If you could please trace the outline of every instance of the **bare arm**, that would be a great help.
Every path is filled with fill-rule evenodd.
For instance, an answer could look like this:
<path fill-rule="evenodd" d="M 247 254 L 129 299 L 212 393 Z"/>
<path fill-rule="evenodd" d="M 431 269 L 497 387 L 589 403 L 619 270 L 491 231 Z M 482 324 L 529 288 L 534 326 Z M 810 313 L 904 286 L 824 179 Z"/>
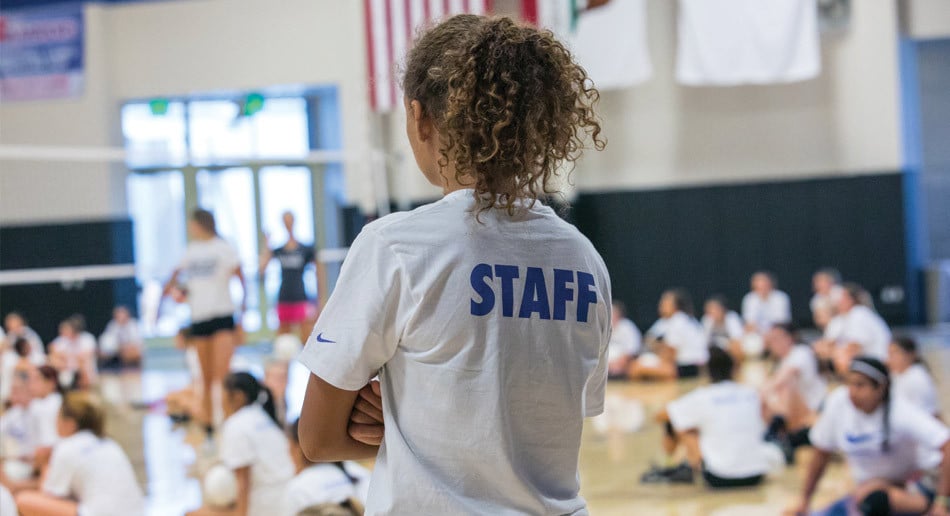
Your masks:
<path fill-rule="evenodd" d="M 348 391 L 337 388 L 315 375 L 311 373 L 300 418 L 299 431 L 300 445 L 306 456 L 313 462 L 327 462 L 364 459 L 375 457 L 378 451 L 378 446 L 367 445 L 352 438 L 348 431 L 350 419 L 359 398 L 359 391 Z"/>
<path fill-rule="evenodd" d="M 811 461 L 808 466 L 805 482 L 799 507 L 797 513 L 802 514 L 806 513 L 810 505 L 818 484 L 824 473 L 831 456 L 830 452 L 822 450 L 816 448 Z"/>
<path fill-rule="evenodd" d="M 245 310 L 246 312 L 247 288 L 245 278 L 242 270 L 239 264 L 234 270 L 232 274 L 238 278 L 241 284 L 242 293 L 241 310 L 242 317 Z"/>
<path fill-rule="evenodd" d="M 181 268 L 176 268 L 173 272 L 171 277 L 165 284 L 163 288 L 162 297 L 167 296 L 175 286 L 177 284 L 177 280 L 181 272 Z"/>

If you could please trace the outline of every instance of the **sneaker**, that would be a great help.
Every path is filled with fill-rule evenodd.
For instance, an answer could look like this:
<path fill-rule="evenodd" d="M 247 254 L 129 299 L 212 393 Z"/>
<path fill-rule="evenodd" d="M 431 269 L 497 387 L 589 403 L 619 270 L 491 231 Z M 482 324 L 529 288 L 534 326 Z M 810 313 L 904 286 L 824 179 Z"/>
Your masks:
<path fill-rule="evenodd" d="M 667 475 L 671 468 L 662 468 L 655 464 L 651 464 L 650 469 L 645 472 L 641 477 L 640 482 L 644 484 L 665 483 L 669 482 Z"/>
<path fill-rule="evenodd" d="M 694 484 L 694 469 L 686 463 L 683 463 L 667 471 L 667 477 L 670 483 L 675 483 Z"/>

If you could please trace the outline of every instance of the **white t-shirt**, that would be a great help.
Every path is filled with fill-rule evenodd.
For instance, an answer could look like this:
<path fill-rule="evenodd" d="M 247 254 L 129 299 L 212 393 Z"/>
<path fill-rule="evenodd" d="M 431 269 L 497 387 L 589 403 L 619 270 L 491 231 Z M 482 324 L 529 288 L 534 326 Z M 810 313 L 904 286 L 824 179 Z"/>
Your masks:
<path fill-rule="evenodd" d="M 250 466 L 250 485 L 248 516 L 269 516 L 283 503 L 286 484 L 294 477 L 294 466 L 289 454 L 288 442 L 283 432 L 258 404 L 253 403 L 240 409 L 225 420 L 222 426 L 219 448 L 219 460 L 227 467 L 233 470 Z"/>
<path fill-rule="evenodd" d="M 336 387 L 356 391 L 379 371 L 387 431 L 373 472 L 366 514 L 411 512 L 417 514 L 586 514 L 586 502 L 579 496 L 578 457 L 583 419 L 603 412 L 612 291 L 605 265 L 589 241 L 540 202 L 511 216 L 495 208 L 476 216 L 472 190 L 460 190 L 417 210 L 389 215 L 366 226 L 352 246 L 336 286 L 299 360 L 315 374 Z"/>
<path fill-rule="evenodd" d="M 793 369 L 798 372 L 797 379 L 798 391 L 806 405 L 812 410 L 818 410 L 827 393 L 827 384 L 819 372 L 818 361 L 812 349 L 804 345 L 794 345 L 788 355 L 780 362 L 776 374 L 782 374 L 785 370 Z"/>
<path fill-rule="evenodd" d="M 889 453 L 882 452 L 883 432 L 883 408 L 878 408 L 873 414 L 867 414 L 857 409 L 851 402 L 847 386 L 838 388 L 829 395 L 825 407 L 810 432 L 810 440 L 815 447 L 829 452 L 839 452 L 845 455 L 854 481 L 859 483 L 872 479 L 885 479 L 901 485 L 918 469 L 918 458 L 921 451 L 940 449 L 950 438 L 950 430 L 934 417 L 900 398 L 891 399 L 890 420 Z"/>
<path fill-rule="evenodd" d="M 141 334 L 138 325 L 138 321 L 131 319 L 125 323 L 121 325 L 114 320 L 110 321 L 99 340 L 99 346 L 100 352 L 109 355 L 114 355 L 119 353 L 121 347 L 130 345 L 140 347 L 142 343 Z"/>
<path fill-rule="evenodd" d="M 30 355 L 30 361 L 35 365 L 39 366 L 46 363 L 46 355 L 42 340 L 36 332 L 29 327 L 25 327 L 16 334 L 13 333 L 7 334 L 4 338 L 8 346 L 12 351 L 15 341 L 20 337 L 24 338 L 31 344 Z"/>
<path fill-rule="evenodd" d="M 287 485 L 284 497 L 283 509 L 281 513 L 284 516 L 295 516 L 304 509 L 322 504 L 339 504 L 353 498 L 365 503 L 365 493 L 361 496 L 360 489 L 362 484 L 368 487 L 369 471 L 353 462 L 348 462 L 343 464 L 346 471 L 346 475 L 334 464 L 319 464 L 308 467 L 295 476 Z M 355 484 L 350 477 L 356 480 Z"/>
<path fill-rule="evenodd" d="M 0 484 L 0 514 L 5 515 L 14 515 L 18 514 L 18 509 L 12 496 L 8 489 L 4 486 Z"/>
<path fill-rule="evenodd" d="M 744 326 L 741 318 L 735 311 L 728 311 L 725 317 L 724 324 L 718 328 L 711 316 L 704 315 L 701 321 L 705 332 L 707 342 L 712 343 L 720 347 L 725 347 L 729 341 L 740 340 L 744 334 Z"/>
<path fill-rule="evenodd" d="M 202 322 L 221 317 L 233 316 L 235 306 L 230 294 L 230 280 L 235 270 L 240 264 L 238 255 L 232 246 L 222 239 L 217 237 L 206 241 L 194 241 L 190 242 L 178 267 L 185 275 L 188 292 L 187 297 L 191 312 L 192 323 Z"/>
<path fill-rule="evenodd" d="M 57 431 L 57 421 L 62 401 L 62 397 L 59 393 L 55 392 L 43 398 L 33 399 L 30 403 L 28 410 L 30 415 L 31 427 L 36 443 L 36 446 L 43 447 L 53 446 L 59 439 Z"/>
<path fill-rule="evenodd" d="M 20 406 L 13 406 L 3 412 L 0 416 L 0 457 L 13 458 L 29 457 L 33 454 L 36 439 L 31 430 L 28 410 Z"/>
<path fill-rule="evenodd" d="M 749 292 L 742 300 L 742 318 L 748 323 L 754 324 L 759 333 L 763 334 L 776 325 L 790 322 L 792 317 L 789 297 L 784 291 L 774 290 L 764 299 L 755 292 Z"/>
<path fill-rule="evenodd" d="M 639 330 L 631 320 L 624 318 L 618 322 L 617 326 L 613 329 L 610 337 L 608 353 L 608 360 L 612 361 L 621 357 L 629 357 L 638 354 L 642 345 L 642 336 Z"/>
<path fill-rule="evenodd" d="M 669 318 L 660 320 L 651 327 L 649 334 L 657 338 L 662 337 L 663 343 L 676 350 L 676 364 L 681 365 L 704 365 L 709 359 L 708 343 L 704 329 L 694 318 L 682 312 L 677 312 Z"/>
<path fill-rule="evenodd" d="M 724 478 L 744 478 L 765 474 L 769 468 L 763 437 L 765 430 L 761 409 L 761 400 L 755 389 L 730 381 L 725 381 L 698 388 L 666 405 L 672 427 L 678 432 L 695 429 L 699 431 L 699 441 L 704 467 L 716 476 Z"/>
<path fill-rule="evenodd" d="M 871 309 L 862 305 L 856 305 L 849 311 L 836 317 L 837 322 L 826 329 L 825 337 L 836 342 L 840 345 L 856 342 L 862 346 L 862 353 L 883 361 L 887 358 L 888 347 L 891 340 L 891 332 L 887 325 L 879 315 Z"/>
<path fill-rule="evenodd" d="M 898 374 L 892 373 L 892 393 L 896 399 L 899 396 L 929 414 L 936 415 L 939 411 L 936 387 L 932 377 L 924 366 L 920 364 L 913 364 L 905 372 Z"/>
<path fill-rule="evenodd" d="M 85 356 L 91 357 L 87 365 L 93 370 L 89 372 L 94 374 L 96 369 L 96 360 L 95 358 L 97 345 L 95 337 L 91 334 L 87 332 L 82 332 L 76 338 L 71 339 L 61 336 L 56 338 L 50 345 L 51 352 L 55 352 L 63 355 L 66 361 L 66 369 L 70 371 L 77 371 L 81 364 L 80 359 Z"/>
<path fill-rule="evenodd" d="M 790 82 L 814 78 L 820 71 L 819 39 L 817 25 L 817 9 L 813 0 L 679 0 L 677 78 L 681 84 L 728 86 L 742 84 L 761 84 Z"/>
<path fill-rule="evenodd" d="M 129 460 L 121 448 L 113 440 L 97 437 L 89 431 L 81 431 L 59 441 L 53 449 L 43 491 L 58 497 L 74 497 L 79 503 L 78 514 L 82 516 L 120 516 L 144 514 L 144 498 Z"/>

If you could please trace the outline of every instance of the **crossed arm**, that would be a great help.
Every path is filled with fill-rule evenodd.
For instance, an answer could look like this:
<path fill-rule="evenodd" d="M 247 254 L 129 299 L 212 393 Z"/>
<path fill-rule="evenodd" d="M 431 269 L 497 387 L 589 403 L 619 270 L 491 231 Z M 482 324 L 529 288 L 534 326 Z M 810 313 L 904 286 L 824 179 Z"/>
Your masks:
<path fill-rule="evenodd" d="M 308 384 L 299 425 L 299 438 L 301 447 L 308 459 L 315 462 L 327 462 L 364 459 L 375 457 L 384 434 L 383 411 L 379 381 L 372 381 L 359 391 L 349 391 L 337 388 L 315 375 L 311 374 Z"/>

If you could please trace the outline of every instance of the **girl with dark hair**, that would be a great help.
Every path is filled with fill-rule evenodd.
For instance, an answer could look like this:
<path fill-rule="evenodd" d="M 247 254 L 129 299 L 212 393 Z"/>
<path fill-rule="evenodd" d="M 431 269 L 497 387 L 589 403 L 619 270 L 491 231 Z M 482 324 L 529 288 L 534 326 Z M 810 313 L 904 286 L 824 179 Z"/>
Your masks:
<path fill-rule="evenodd" d="M 846 384 L 831 394 L 810 433 L 810 441 L 816 450 L 808 471 L 797 514 L 806 514 L 816 488 L 833 453 L 837 452 L 844 455 L 856 487 L 851 494 L 852 501 L 861 513 L 867 515 L 910 514 L 947 514 L 947 497 L 950 493 L 950 430 L 935 418 L 902 399 L 892 397 L 890 375 L 885 365 L 874 357 L 859 357 L 853 360 L 846 376 Z M 911 483 L 921 468 L 920 451 L 937 450 L 942 454 L 936 488 Z"/>
<path fill-rule="evenodd" d="M 238 254 L 231 245 L 217 235 L 214 215 L 205 210 L 198 209 L 193 212 L 188 228 L 191 240 L 179 265 L 164 289 L 165 296 L 177 288 L 180 275 L 185 277 L 187 298 L 191 311 L 191 325 L 187 339 L 197 350 L 202 375 L 201 420 L 210 436 L 214 426 L 213 389 L 220 385 L 228 371 L 236 340 L 235 307 L 231 297 L 230 284 L 232 277 L 240 279 L 242 290 L 241 315 L 245 310 L 245 299 L 247 294 Z"/>
<path fill-rule="evenodd" d="M 220 462 L 234 472 L 237 482 L 237 498 L 235 506 L 229 510 L 207 507 L 190 512 L 189 516 L 221 515 L 240 516 L 270 516 L 281 506 L 285 485 L 293 477 L 294 467 L 289 454 L 287 440 L 277 421 L 274 400 L 271 392 L 249 373 L 237 372 L 228 375 L 224 381 L 224 394 L 223 401 L 226 418 L 221 427 L 218 453 Z"/>
<path fill-rule="evenodd" d="M 413 211 L 389 215 L 365 226 L 351 247 L 336 286 L 299 360 L 312 371 L 300 420 L 300 443 L 308 458 L 322 462 L 378 456 L 367 503 L 368 513 L 459 514 L 499 514 L 513 511 L 534 514 L 574 514 L 586 512 L 577 473 L 583 419 L 603 412 L 611 306 L 610 281 L 605 265 L 588 240 L 541 201 L 556 189 L 557 172 L 577 160 L 590 135 L 598 149 L 603 146 L 593 105 L 598 96 L 584 70 L 575 63 L 569 50 L 549 33 L 505 19 L 459 14 L 422 33 L 407 55 L 403 85 L 407 135 L 420 172 L 443 192 L 443 199 Z M 348 425 L 361 390 L 378 372 L 385 411 L 369 411 L 385 421 L 386 432 Z"/>
<path fill-rule="evenodd" d="M 96 383 L 98 374 L 96 354 L 97 345 L 95 337 L 85 331 L 85 319 L 80 315 L 76 314 L 62 321 L 59 326 L 59 337 L 49 344 L 49 363 L 60 372 L 60 383 L 65 387 L 89 388 Z"/>
<path fill-rule="evenodd" d="M 113 516 L 129 516 L 144 515 L 144 498 L 129 459 L 117 443 L 105 436 L 105 412 L 100 402 L 90 394 L 83 392 L 73 392 L 66 395 L 57 419 L 57 430 L 61 439 L 54 447 L 48 468 L 43 476 L 41 491 L 23 491 L 16 496 L 16 504 L 22 516 L 69 516 L 78 515 Z"/>
<path fill-rule="evenodd" d="M 660 318 L 647 332 L 646 341 L 654 352 L 645 354 L 632 363 L 629 369 L 629 376 L 633 379 L 671 380 L 697 377 L 709 357 L 709 349 L 705 333 L 701 325 L 692 317 L 693 311 L 692 301 L 687 292 L 681 289 L 671 289 L 662 294 L 658 307 Z"/>
<path fill-rule="evenodd" d="M 932 415 L 938 415 L 939 407 L 936 385 L 927 367 L 920 356 L 916 341 L 908 337 L 897 337 L 890 342 L 887 365 L 890 371 L 892 379 L 892 391 L 895 398 L 902 398 Z"/>
<path fill-rule="evenodd" d="M 858 356 L 870 356 L 882 361 L 887 360 L 888 346 L 891 340 L 891 331 L 885 322 L 870 304 L 870 295 L 861 286 L 851 283 L 845 283 L 839 296 L 836 317 L 827 327 L 822 338 L 813 345 L 820 358 L 832 361 L 835 371 L 840 375 L 846 374 L 852 360 Z"/>
<path fill-rule="evenodd" d="M 329 504 L 345 507 L 353 516 L 362 514 L 367 494 L 370 472 L 355 462 L 349 461 L 344 462 L 320 463 L 311 462 L 304 454 L 299 442 L 299 421 L 295 421 L 287 428 L 287 435 L 290 445 L 289 449 L 296 468 L 296 475 L 287 485 L 284 495 L 284 502 L 279 516 L 296 516 L 302 511 L 308 508 Z"/>

